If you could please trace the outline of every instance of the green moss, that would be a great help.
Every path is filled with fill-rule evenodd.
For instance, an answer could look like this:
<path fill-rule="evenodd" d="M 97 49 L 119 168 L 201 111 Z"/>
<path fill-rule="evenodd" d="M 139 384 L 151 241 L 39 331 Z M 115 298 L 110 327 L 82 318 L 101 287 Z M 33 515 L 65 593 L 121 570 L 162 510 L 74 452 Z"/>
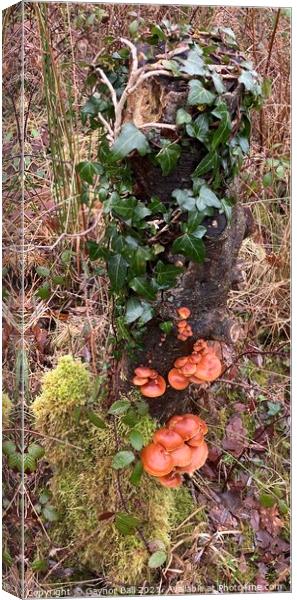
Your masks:
<path fill-rule="evenodd" d="M 150 581 L 155 572 L 148 570 L 149 553 L 139 533 L 124 536 L 116 529 L 113 517 L 101 520 L 104 513 L 127 512 L 140 520 L 139 528 L 147 543 L 160 540 L 167 549 L 171 544 L 171 530 L 193 512 L 195 508 L 191 496 L 186 488 L 175 490 L 162 487 L 155 479 L 144 474 L 138 487 L 134 487 L 129 480 L 133 467 L 117 472 L 112 469 L 111 464 L 118 445 L 122 449 L 130 449 L 128 441 L 129 428 L 118 416 L 115 421 L 118 439 L 116 445 L 113 422 L 106 416 L 99 405 L 91 408 L 106 421 L 106 429 L 98 429 L 85 417 L 77 415 L 78 410 L 88 406 L 93 395 L 93 379 L 85 366 L 67 355 L 61 359 L 56 368 L 45 376 L 41 393 L 32 406 L 37 430 L 45 435 L 46 457 L 53 470 L 51 489 L 60 518 L 59 522 L 52 526 L 51 537 L 56 545 L 79 544 L 76 558 L 79 563 L 105 576 L 112 582 L 134 585 L 145 580 Z M 142 433 L 146 444 L 158 425 L 148 414 L 140 417 L 134 427 Z"/>
<path fill-rule="evenodd" d="M 7 428 L 9 425 L 10 415 L 12 407 L 12 403 L 7 393 L 3 391 L 2 396 L 2 424 L 3 428 Z"/>

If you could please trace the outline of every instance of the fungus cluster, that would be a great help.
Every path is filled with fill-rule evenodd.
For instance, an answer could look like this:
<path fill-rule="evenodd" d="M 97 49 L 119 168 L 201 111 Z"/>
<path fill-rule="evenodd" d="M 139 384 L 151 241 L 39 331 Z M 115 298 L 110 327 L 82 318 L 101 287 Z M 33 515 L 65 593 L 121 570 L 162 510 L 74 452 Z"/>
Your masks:
<path fill-rule="evenodd" d="M 206 461 L 208 454 L 208 448 L 206 443 L 204 437 L 208 430 L 206 423 L 197 415 L 189 414 L 177 415 L 170 418 L 166 425 L 155 432 L 151 443 L 146 446 L 142 451 L 141 458 L 144 470 L 151 475 L 157 478 L 160 483 L 164 486 L 172 488 L 179 487 L 182 483 L 182 474 L 187 473 L 192 476 L 194 471 L 202 467 Z"/>
<path fill-rule="evenodd" d="M 168 382 L 175 390 L 183 390 L 187 388 L 190 383 L 199 384 L 213 381 L 220 376 L 222 369 L 221 361 L 217 356 L 213 348 L 208 345 L 204 340 L 198 340 L 194 345 L 192 354 L 187 356 L 179 357 L 174 363 L 174 368 L 169 371 L 168 376 Z"/>
<path fill-rule="evenodd" d="M 151 398 L 162 396 L 165 392 L 166 388 L 166 382 L 163 377 L 159 375 L 157 371 L 148 367 L 137 367 L 134 372 L 134 376 L 132 381 L 134 385 L 139 386 L 141 391 L 142 395 Z"/>
<path fill-rule="evenodd" d="M 192 337 L 193 333 L 191 327 L 188 323 L 187 319 L 188 319 L 191 313 L 191 311 L 186 307 L 181 307 L 177 309 L 178 316 L 180 320 L 179 320 L 177 324 L 178 332 L 177 338 L 182 341 L 186 341 L 189 337 Z"/>

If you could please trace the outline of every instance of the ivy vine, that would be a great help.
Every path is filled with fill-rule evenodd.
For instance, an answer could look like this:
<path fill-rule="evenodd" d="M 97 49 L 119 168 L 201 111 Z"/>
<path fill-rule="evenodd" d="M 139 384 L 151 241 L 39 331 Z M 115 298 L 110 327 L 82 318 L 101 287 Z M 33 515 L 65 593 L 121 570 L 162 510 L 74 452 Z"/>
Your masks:
<path fill-rule="evenodd" d="M 106 224 L 104 242 L 87 241 L 87 248 L 91 262 L 102 259 L 106 262 L 111 293 L 115 299 L 117 337 L 133 347 L 137 344 L 146 325 L 154 317 L 154 305 L 160 292 L 173 288 L 184 268 L 168 261 L 168 252 L 184 256 L 186 260 L 202 262 L 206 253 L 203 238 L 207 230 L 203 223 L 206 217 L 223 212 L 230 223 L 234 199 L 227 193 L 228 187 L 237 174 L 248 151 L 251 128 L 250 110 L 261 106 L 263 94 L 260 80 L 252 65 L 239 51 L 233 31 L 227 27 L 211 32 L 192 32 L 189 25 L 174 25 L 165 19 L 161 25 L 131 25 L 130 31 L 133 41 L 120 39 L 124 46 L 100 56 L 100 65 L 95 65 L 88 79 L 93 91 L 81 112 L 82 121 L 86 128 L 98 130 L 99 140 L 97 162 L 82 162 L 76 167 L 82 182 L 82 201 L 88 204 L 92 185 L 95 196 L 102 202 Z M 128 97 L 144 80 L 162 75 L 187 82 L 187 95 L 184 106 L 177 109 L 175 123 L 152 123 L 150 127 L 137 127 L 132 121 L 124 122 L 123 118 Z M 181 156 L 194 143 L 199 143 L 204 153 L 191 176 L 192 186 L 175 188 L 169 202 L 162 202 L 157 195 L 144 202 L 134 192 L 134 183 L 130 160 L 135 154 L 147 158 L 160 169 L 160 177 L 167 177 L 176 169 Z M 172 234 L 170 244 L 162 243 L 166 232 Z M 138 65 L 140 48 L 143 64 Z"/>

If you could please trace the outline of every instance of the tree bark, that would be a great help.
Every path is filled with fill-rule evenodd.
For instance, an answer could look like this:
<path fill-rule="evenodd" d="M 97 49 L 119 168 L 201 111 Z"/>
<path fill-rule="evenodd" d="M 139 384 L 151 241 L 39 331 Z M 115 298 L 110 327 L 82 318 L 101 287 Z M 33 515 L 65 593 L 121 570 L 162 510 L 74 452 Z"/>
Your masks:
<path fill-rule="evenodd" d="M 175 237 L 180 234 L 179 226 L 172 225 L 156 236 L 161 244 L 165 246 L 166 260 L 175 264 L 183 264 L 186 270 L 180 277 L 176 287 L 160 294 L 155 306 L 156 316 L 148 325 L 143 341 L 143 351 L 139 352 L 132 364 L 127 365 L 127 378 L 130 382 L 136 365 L 149 365 L 157 370 L 165 379 L 176 358 L 192 352 L 194 342 L 199 338 L 222 341 L 228 344 L 235 344 L 240 334 L 240 327 L 227 309 L 227 300 L 229 291 L 238 276 L 236 269 L 237 258 L 242 241 L 252 230 L 252 215 L 237 202 L 232 211 L 231 221 L 228 225 L 225 215 L 217 213 L 212 217 L 207 217 L 202 224 L 208 229 L 204 239 L 206 250 L 206 259 L 201 263 L 190 262 L 182 256 L 173 256 L 170 252 L 170 246 Z M 192 188 L 191 174 L 206 152 L 205 146 L 197 140 L 191 139 L 188 144 L 182 146 L 182 154 L 173 173 L 167 176 L 163 176 L 160 168 L 151 162 L 148 157 L 132 156 L 130 162 L 135 181 L 137 194 L 148 203 L 154 194 L 164 203 L 170 204 L 172 191 L 177 188 Z M 168 78 L 151 78 L 141 90 L 137 90 L 136 95 L 129 98 L 126 114 L 126 120 L 131 121 L 133 115 L 135 125 L 140 126 L 147 122 L 157 122 L 175 123 L 176 112 L 179 107 L 185 106 L 187 94 L 184 81 L 176 80 L 172 81 Z M 151 414 L 162 422 L 174 414 L 184 412 L 190 409 L 190 387 L 184 391 L 176 391 L 169 387 L 164 395 L 159 398 L 148 400 Z M 171 320 L 177 323 L 177 307 L 186 306 L 192 311 L 189 321 L 194 335 L 185 342 L 177 340 L 177 327 L 162 341 L 162 333 L 159 326 L 162 321 Z M 156 134 L 156 145 L 158 145 L 158 136 L 176 139 L 176 133 L 163 129 Z M 239 109 L 230 92 L 226 98 L 233 114 Z M 241 101 L 236 89 L 235 100 Z M 222 195 L 226 195 L 226 190 L 222 190 Z"/>

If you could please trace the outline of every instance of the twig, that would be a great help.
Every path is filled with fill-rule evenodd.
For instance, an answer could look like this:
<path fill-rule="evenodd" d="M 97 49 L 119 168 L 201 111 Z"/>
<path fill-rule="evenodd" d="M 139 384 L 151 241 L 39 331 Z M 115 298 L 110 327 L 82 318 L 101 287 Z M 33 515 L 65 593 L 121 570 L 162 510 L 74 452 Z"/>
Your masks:
<path fill-rule="evenodd" d="M 149 127 L 163 129 L 169 129 L 175 131 L 176 131 L 176 125 L 165 123 L 147 122 L 149 123 L 144 123 L 138 126 L 139 129 L 147 128 Z"/>
<path fill-rule="evenodd" d="M 10 428 L 5 428 L 4 430 L 3 428 L 3 433 L 8 432 L 15 432 L 20 431 L 43 437 L 60 443 L 72 447 L 81 451 L 84 451 L 84 449 L 71 443 L 64 440 L 61 440 L 58 438 L 41 433 L 38 432 L 30 429 L 24 428 L 26 429 Z"/>
<path fill-rule="evenodd" d="M 116 95 L 116 92 L 111 83 L 104 72 L 100 67 L 96 67 L 96 71 L 99 73 L 101 80 L 108 88 L 110 92 L 115 111 L 117 110 L 118 103 Z"/>
<path fill-rule="evenodd" d="M 223 372 L 221 373 L 221 377 L 238 362 L 240 358 L 246 355 L 258 355 L 256 354 L 265 355 L 277 355 L 282 354 L 282 349 L 287 346 L 290 342 L 284 342 L 278 349 L 274 350 L 270 350 L 265 351 L 257 350 L 246 351 L 241 353 L 237 355 L 231 365 L 227 366 Z"/>
<path fill-rule="evenodd" d="M 167 224 L 156 234 L 151 238 L 148 241 L 148 243 L 151 243 L 157 240 L 164 232 L 168 230 L 171 225 L 178 220 L 181 214 L 181 212 L 178 208 L 177 210 L 173 212 L 172 218 L 169 224 Z"/>
<path fill-rule="evenodd" d="M 276 34 L 279 21 L 281 12 L 281 11 L 280 7 L 277 12 L 277 13 L 273 30 L 269 46 L 269 50 L 266 64 L 264 73 L 266 77 L 267 75 L 270 63 L 273 46 Z"/>
<path fill-rule="evenodd" d="M 61 566 L 65 560 L 66 560 L 78 550 L 85 545 L 85 543 L 89 541 L 98 534 L 102 531 L 102 523 L 100 523 L 100 526 L 88 536 L 87 536 L 70 550 L 66 555 L 51 568 L 45 576 L 43 580 L 43 583 L 48 579 L 55 570 Z M 108 521 L 114 518 L 113 514 Z"/>

